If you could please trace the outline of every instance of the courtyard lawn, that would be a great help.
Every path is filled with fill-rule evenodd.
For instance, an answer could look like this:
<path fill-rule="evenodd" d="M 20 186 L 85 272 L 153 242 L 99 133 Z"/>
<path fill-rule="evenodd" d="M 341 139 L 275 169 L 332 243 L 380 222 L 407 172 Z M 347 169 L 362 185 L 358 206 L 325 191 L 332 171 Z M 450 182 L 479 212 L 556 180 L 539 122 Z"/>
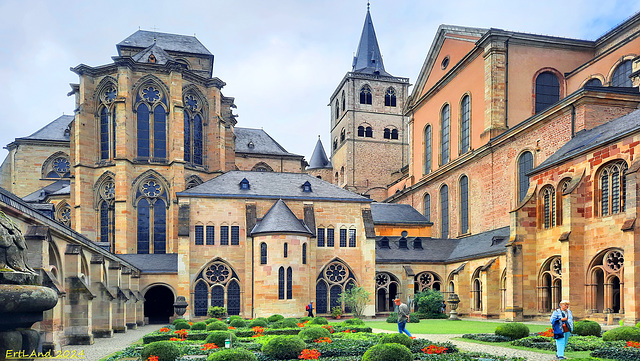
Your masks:
<path fill-rule="evenodd" d="M 475 343 L 492 346 L 496 346 L 520 350 L 536 352 L 554 355 L 555 351 L 544 350 L 533 348 L 512 345 L 508 342 L 486 342 L 478 340 L 469 339 L 456 337 L 452 339 L 465 342 Z M 572 359 L 577 359 L 605 361 L 616 361 L 611 359 L 595 358 L 590 357 L 590 351 L 565 351 L 565 357 Z"/>
<path fill-rule="evenodd" d="M 423 319 L 418 323 L 407 323 L 406 328 L 413 334 L 456 334 L 479 333 L 494 333 L 496 328 L 501 323 L 497 322 L 460 320 L 462 321 L 451 321 L 444 319 Z M 397 331 L 397 323 L 388 323 L 384 321 L 366 321 L 366 326 L 376 329 L 393 331 Z M 533 325 L 527 324 L 531 333 L 546 331 L 550 326 L 542 325 Z"/>

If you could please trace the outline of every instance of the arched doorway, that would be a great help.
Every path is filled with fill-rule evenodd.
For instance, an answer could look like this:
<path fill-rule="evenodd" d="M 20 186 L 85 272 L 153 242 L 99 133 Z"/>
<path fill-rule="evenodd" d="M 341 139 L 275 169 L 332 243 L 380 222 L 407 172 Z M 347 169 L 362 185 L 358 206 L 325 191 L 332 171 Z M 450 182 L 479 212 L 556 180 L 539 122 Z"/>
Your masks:
<path fill-rule="evenodd" d="M 156 285 L 148 289 L 144 296 L 145 300 L 144 307 L 144 316 L 148 318 L 150 324 L 157 324 L 168 323 L 170 317 L 174 315 L 174 310 L 173 306 L 174 300 L 174 295 L 169 287 L 162 285 Z"/>

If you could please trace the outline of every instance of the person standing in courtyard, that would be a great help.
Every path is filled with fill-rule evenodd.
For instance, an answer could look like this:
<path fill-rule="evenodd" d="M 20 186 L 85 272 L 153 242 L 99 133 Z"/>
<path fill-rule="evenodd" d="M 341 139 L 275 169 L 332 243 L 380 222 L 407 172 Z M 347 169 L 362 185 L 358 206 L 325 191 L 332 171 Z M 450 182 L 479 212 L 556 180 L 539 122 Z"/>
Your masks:
<path fill-rule="evenodd" d="M 394 301 L 398 308 L 397 313 L 397 317 L 398 329 L 400 334 L 404 333 L 410 337 L 414 338 L 406 328 L 406 324 L 410 319 L 410 309 L 406 304 L 402 303 L 400 299 L 396 298 Z"/>
<path fill-rule="evenodd" d="M 311 302 L 306 306 L 306 310 L 308 313 L 308 317 L 314 317 L 313 312 L 314 308 L 313 307 L 313 301 L 309 301 Z"/>
<path fill-rule="evenodd" d="M 571 312 L 569 309 L 569 300 L 562 300 L 559 304 L 559 308 L 552 313 L 550 320 L 553 330 L 557 348 L 556 355 L 558 359 L 565 359 L 564 352 L 573 328 L 573 317 Z"/>

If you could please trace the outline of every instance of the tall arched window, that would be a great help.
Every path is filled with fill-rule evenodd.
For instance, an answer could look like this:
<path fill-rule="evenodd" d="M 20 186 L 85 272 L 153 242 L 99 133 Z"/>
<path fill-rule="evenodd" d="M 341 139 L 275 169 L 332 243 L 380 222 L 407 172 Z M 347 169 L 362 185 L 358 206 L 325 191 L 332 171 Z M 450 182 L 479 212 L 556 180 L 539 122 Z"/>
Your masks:
<path fill-rule="evenodd" d="M 469 95 L 465 95 L 462 99 L 461 104 L 461 119 L 460 142 L 460 154 L 468 152 L 470 148 L 470 99 Z"/>
<path fill-rule="evenodd" d="M 613 72 L 611 80 L 611 86 L 616 87 L 632 87 L 633 85 L 630 76 L 632 72 L 632 60 L 626 60 L 619 64 L 615 71 Z"/>
<path fill-rule="evenodd" d="M 137 212 L 137 254 L 150 253 L 150 246 L 153 245 L 152 253 L 166 253 L 166 217 L 168 205 L 167 200 L 167 191 L 159 181 L 152 177 L 150 177 L 141 182 L 137 190 L 136 198 Z"/>
<path fill-rule="evenodd" d="M 553 104 L 559 101 L 560 97 L 560 84 L 556 75 L 549 70 L 538 75 L 536 79 L 535 104 L 535 112 L 536 114 L 548 108 Z"/>
<path fill-rule="evenodd" d="M 286 258 L 288 257 L 288 243 L 284 243 L 283 250 L 283 257 Z"/>
<path fill-rule="evenodd" d="M 447 185 L 443 185 L 440 190 L 440 202 L 441 234 L 441 238 L 448 238 L 449 234 L 449 202 L 448 187 Z"/>
<path fill-rule="evenodd" d="M 346 138 L 346 132 L 344 128 L 342 128 L 340 135 L 340 142 L 344 142 Z"/>
<path fill-rule="evenodd" d="M 345 93 L 343 89 L 342 94 L 342 108 L 344 112 L 346 109 L 346 102 Z"/>
<path fill-rule="evenodd" d="M 203 122 L 205 111 L 203 110 L 204 104 L 200 96 L 192 91 L 185 93 L 183 100 L 184 106 L 184 159 L 187 164 L 198 166 L 203 166 L 204 162 L 203 155 L 204 133 L 203 126 Z"/>
<path fill-rule="evenodd" d="M 399 138 L 399 134 L 397 129 L 393 128 L 392 130 L 391 128 L 391 139 L 396 140 Z"/>
<path fill-rule="evenodd" d="M 267 244 L 263 242 L 260 245 L 260 264 L 265 265 L 267 264 Z"/>
<path fill-rule="evenodd" d="M 71 177 L 69 156 L 63 152 L 57 152 L 53 154 L 43 162 L 41 174 L 42 178 L 56 179 L 63 178 L 69 178 Z"/>
<path fill-rule="evenodd" d="M 307 264 L 307 244 L 305 243 L 303 243 L 302 248 L 302 264 Z"/>
<path fill-rule="evenodd" d="M 527 151 L 522 153 L 518 159 L 518 201 L 521 202 L 526 195 L 529 187 L 529 177 L 527 174 L 533 167 L 533 156 L 531 152 Z"/>
<path fill-rule="evenodd" d="M 625 172 L 627 169 L 627 163 L 624 161 L 615 161 L 602 168 L 599 178 L 600 190 L 600 208 L 602 217 L 612 214 L 616 214 L 625 211 L 626 195 L 626 179 Z"/>
<path fill-rule="evenodd" d="M 115 183 L 112 177 L 105 177 L 99 184 L 97 188 L 98 190 L 98 201 L 99 227 L 100 231 L 99 236 L 99 241 L 108 244 L 112 253 L 115 253 Z"/>
<path fill-rule="evenodd" d="M 469 232 L 469 192 L 468 177 L 465 175 L 460 178 L 460 230 L 461 234 L 465 234 Z"/>
<path fill-rule="evenodd" d="M 323 268 L 317 278 L 316 289 L 316 305 L 318 314 L 328 313 L 334 307 L 339 307 L 344 309 L 342 304 L 337 300 L 343 291 L 351 286 L 356 286 L 355 277 L 350 268 L 340 261 L 333 261 Z"/>
<path fill-rule="evenodd" d="M 99 95 L 99 128 L 100 150 L 100 160 L 109 160 L 115 158 L 116 134 L 115 136 L 116 126 L 116 114 L 114 101 L 117 93 L 116 87 L 114 84 L 110 83 L 103 88 Z"/>
<path fill-rule="evenodd" d="M 151 159 L 159 161 L 164 161 L 167 157 L 166 147 L 167 139 L 167 124 L 166 120 L 167 112 L 167 102 L 166 97 L 159 87 L 152 84 L 143 86 L 139 89 L 136 100 L 137 143 L 137 156 L 140 160 Z"/>
<path fill-rule="evenodd" d="M 555 192 L 553 186 L 545 186 L 541 192 L 541 199 L 540 199 L 542 215 L 543 218 L 541 223 L 543 224 L 545 229 L 555 227 L 556 223 L 556 209 Z"/>
<path fill-rule="evenodd" d="M 208 307 L 208 287 L 205 281 L 199 281 L 196 285 L 194 289 L 194 310 L 195 316 L 206 316 Z"/>
<path fill-rule="evenodd" d="M 442 161 L 439 163 L 443 165 L 448 163 L 450 159 L 450 112 L 449 105 L 446 103 L 441 112 L 441 129 L 440 160 Z"/>
<path fill-rule="evenodd" d="M 543 264 L 541 268 L 538 280 L 538 308 L 539 312 L 548 312 L 553 310 L 559 303 L 563 299 L 562 294 L 562 262 L 560 256 L 555 256 L 546 260 Z"/>
<path fill-rule="evenodd" d="M 228 315 L 239 315 L 241 310 L 241 296 L 240 281 L 235 270 L 222 261 L 214 261 L 206 266 L 195 278 L 194 295 L 194 313 L 197 315 L 205 315 L 209 305 L 207 297 L 210 290 L 211 295 L 211 306 L 215 306 L 226 307 Z"/>
<path fill-rule="evenodd" d="M 424 211 L 423 213 L 425 218 L 430 222 L 431 208 L 430 209 L 431 205 L 430 195 L 427 193 L 425 193 L 423 201 L 423 207 Z"/>
<path fill-rule="evenodd" d="M 385 93 L 385 106 L 396 107 L 396 96 L 395 91 L 392 87 L 388 87 Z"/>
<path fill-rule="evenodd" d="M 365 129 L 365 137 L 373 137 L 373 131 L 371 126 L 367 126 Z"/>
<path fill-rule="evenodd" d="M 289 267 L 287 269 L 287 290 L 286 294 L 287 294 L 286 298 L 288 299 L 292 299 L 292 288 L 293 284 L 292 279 L 292 269 L 293 268 Z"/>
<path fill-rule="evenodd" d="M 340 110 L 338 100 L 336 100 L 335 105 L 335 115 L 336 121 L 339 117 Z"/>
<path fill-rule="evenodd" d="M 483 306 L 482 303 L 482 282 L 480 272 L 480 268 L 477 268 L 473 274 L 472 279 L 472 310 L 477 311 L 482 311 Z"/>
<path fill-rule="evenodd" d="M 364 137 L 365 135 L 365 130 L 364 126 L 358 126 L 357 131 L 357 135 L 360 137 Z"/>
<path fill-rule="evenodd" d="M 285 299 L 285 271 L 284 267 L 279 267 L 278 280 L 278 298 L 281 300 Z"/>
<path fill-rule="evenodd" d="M 372 97 L 371 88 L 367 85 L 365 85 L 361 88 L 360 93 L 360 104 L 372 104 Z"/>
<path fill-rule="evenodd" d="M 432 150 L 432 144 L 431 135 L 432 133 L 430 125 L 426 125 L 424 132 L 424 174 L 428 174 L 431 170 Z"/>
<path fill-rule="evenodd" d="M 603 312 L 607 309 L 611 309 L 613 313 L 618 313 L 624 309 L 624 299 L 626 298 L 621 296 L 624 289 L 624 251 L 621 249 L 613 248 L 601 251 L 591 262 L 587 273 L 587 279 L 586 308 L 593 310 L 599 313 Z"/>

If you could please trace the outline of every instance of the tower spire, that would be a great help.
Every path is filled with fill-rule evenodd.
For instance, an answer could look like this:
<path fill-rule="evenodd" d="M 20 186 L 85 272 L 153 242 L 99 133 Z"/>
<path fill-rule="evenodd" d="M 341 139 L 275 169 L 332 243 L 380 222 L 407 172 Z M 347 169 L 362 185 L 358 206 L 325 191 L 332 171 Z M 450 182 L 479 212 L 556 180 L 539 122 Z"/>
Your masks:
<path fill-rule="evenodd" d="M 370 2 L 367 2 L 367 12 L 362 33 L 356 54 L 354 57 L 352 71 L 361 73 L 385 75 L 386 76 L 392 76 L 385 71 L 382 58 L 370 13 Z"/>

